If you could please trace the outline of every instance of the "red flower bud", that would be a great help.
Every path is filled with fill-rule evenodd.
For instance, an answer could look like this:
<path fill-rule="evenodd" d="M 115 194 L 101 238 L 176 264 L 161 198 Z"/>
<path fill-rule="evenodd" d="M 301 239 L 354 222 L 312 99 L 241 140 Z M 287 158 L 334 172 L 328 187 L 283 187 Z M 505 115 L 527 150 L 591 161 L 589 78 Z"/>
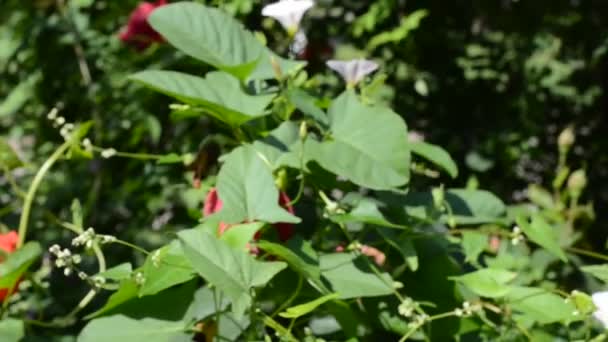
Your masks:
<path fill-rule="evenodd" d="M 11 253 L 15 251 L 19 239 L 18 235 L 15 231 L 11 231 L 5 234 L 0 234 L 0 250 L 6 253 Z M 12 289 L 4 288 L 0 289 L 0 302 L 2 302 L 11 294 L 17 289 L 18 283 Z M 0 261 L 2 261 L 2 258 L 0 258 Z"/>
<path fill-rule="evenodd" d="M 124 42 L 133 46 L 139 50 L 144 50 L 151 44 L 154 42 L 162 42 L 163 38 L 149 24 L 147 20 L 148 18 L 155 9 L 166 4 L 166 0 L 159 0 L 155 3 L 143 2 L 139 4 L 131 14 L 128 21 L 127 26 L 123 28 L 119 35 L 120 39 Z"/>
<path fill-rule="evenodd" d="M 222 201 L 219 198 L 216 188 L 212 188 L 207 195 L 204 203 L 203 212 L 203 216 L 208 216 L 221 210 L 223 205 Z M 287 241 L 293 234 L 293 224 L 289 223 L 276 223 L 274 226 L 277 231 L 281 241 Z M 280 192 L 279 199 L 279 204 L 290 213 L 294 215 L 294 209 L 290 204 L 291 200 L 285 192 Z M 220 222 L 218 229 L 218 235 L 222 235 L 227 230 L 233 226 L 223 222 Z M 257 240 L 261 237 L 261 233 L 259 232 L 255 234 L 254 239 Z"/>

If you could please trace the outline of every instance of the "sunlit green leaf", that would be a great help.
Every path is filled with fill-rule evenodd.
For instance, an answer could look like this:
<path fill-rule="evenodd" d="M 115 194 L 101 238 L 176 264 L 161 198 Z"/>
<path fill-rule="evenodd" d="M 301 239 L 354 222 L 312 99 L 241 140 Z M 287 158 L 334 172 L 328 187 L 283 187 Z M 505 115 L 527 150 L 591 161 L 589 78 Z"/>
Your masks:
<path fill-rule="evenodd" d="M 452 178 L 456 178 L 458 175 L 458 168 L 456 164 L 449 154 L 442 148 L 436 145 L 431 144 L 424 142 L 413 142 L 415 143 L 410 143 L 410 147 L 413 153 L 420 156 L 438 166 L 449 174 Z"/>
<path fill-rule="evenodd" d="M 150 318 L 136 319 L 121 315 L 114 315 L 93 320 L 83 329 L 78 338 L 78 341 L 85 342 L 115 342 L 119 341 L 142 342 L 165 342 L 182 337 L 187 336 L 185 332 L 186 328 L 185 323 L 181 322 L 166 321 Z"/>
<path fill-rule="evenodd" d="M 312 301 L 302 304 L 294 306 L 287 308 L 285 312 L 279 313 L 280 316 L 286 318 L 297 318 L 305 315 L 311 312 L 321 305 L 329 301 L 339 298 L 338 294 L 334 293 L 320 297 Z"/>
<path fill-rule="evenodd" d="M 512 286 L 507 284 L 516 277 L 516 273 L 501 269 L 486 268 L 459 276 L 450 277 L 450 279 L 461 283 L 479 296 L 494 298 L 503 297 L 511 291 Z"/>

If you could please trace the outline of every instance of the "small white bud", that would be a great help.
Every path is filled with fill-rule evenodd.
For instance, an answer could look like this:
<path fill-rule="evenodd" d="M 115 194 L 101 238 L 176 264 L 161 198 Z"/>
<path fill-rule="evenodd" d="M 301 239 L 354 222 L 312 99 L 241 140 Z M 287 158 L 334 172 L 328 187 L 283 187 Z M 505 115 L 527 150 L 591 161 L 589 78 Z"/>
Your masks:
<path fill-rule="evenodd" d="M 107 159 L 112 157 L 112 156 L 116 155 L 117 151 L 113 148 L 107 148 L 109 149 L 104 149 L 101 153 L 101 155 L 102 157 Z"/>

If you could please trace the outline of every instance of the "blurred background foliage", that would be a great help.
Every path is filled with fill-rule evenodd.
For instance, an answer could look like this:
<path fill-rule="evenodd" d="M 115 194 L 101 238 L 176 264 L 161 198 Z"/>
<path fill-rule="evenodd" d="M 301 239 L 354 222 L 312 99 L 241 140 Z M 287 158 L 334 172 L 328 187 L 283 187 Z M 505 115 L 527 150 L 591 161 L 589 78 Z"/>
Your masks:
<path fill-rule="evenodd" d="M 328 58 L 347 59 L 362 56 L 381 62 L 381 70 L 366 89 L 369 101 L 387 102 L 406 119 L 415 136 L 446 148 L 461 167 L 457 180 L 440 179 L 450 186 L 480 187 L 493 191 L 510 204 L 525 200 L 529 184 L 551 185 L 557 162 L 556 136 L 567 126 L 574 126 L 577 142 L 568 165 L 586 168 L 590 190 L 582 197 L 593 202 L 599 218 L 582 239 L 587 248 L 603 250 L 607 234 L 604 225 L 608 203 L 608 137 L 608 2 L 597 0 L 414 1 L 410 0 L 346 1 L 320 0 L 307 15 L 303 26 L 309 42 L 301 51 L 291 52 L 308 61 L 309 85 L 321 86 L 326 97 L 343 90 L 339 78 L 323 65 Z M 208 69 L 161 43 L 142 51 L 125 45 L 117 36 L 138 1 L 50 0 L 0 0 L 0 132 L 26 165 L 0 177 L 0 212 L 4 230 L 16 228 L 19 212 L 19 191 L 13 188 L 7 174 L 26 185 L 37 168 L 63 139 L 45 116 L 54 107 L 68 122 L 94 121 L 91 138 L 95 146 L 127 152 L 162 154 L 197 154 L 204 139 L 225 129 L 205 118 L 183 121 L 172 117 L 168 99 L 127 82 L 127 76 L 141 69 L 162 68 L 202 74 Z M 155 247 L 167 241 L 175 230 L 193 226 L 200 216 L 201 201 L 209 187 L 207 177 L 199 190 L 192 186 L 193 172 L 180 164 L 160 165 L 153 161 L 116 158 L 104 159 L 98 156 L 93 159 L 71 160 L 57 164 L 41 189 L 34 212 L 32 237 L 47 243 L 71 239 L 70 234 L 59 229 L 55 220 L 70 217 L 70 204 L 75 197 L 82 201 L 86 225 L 144 246 Z M 274 50 L 284 55 L 289 54 L 286 35 L 276 22 L 259 15 L 265 0 L 198 1 L 218 6 L 240 18 L 248 28 L 257 31 Z M 59 301 L 46 308 L 48 316 L 63 314 L 75 305 L 76 296 L 65 291 L 66 286 L 85 293 L 86 285 L 58 274 L 50 289 Z M 114 247 L 116 260 L 136 259 L 130 250 Z M 212 162 L 204 171 L 214 175 Z M 46 306 L 43 301 L 31 305 Z"/>

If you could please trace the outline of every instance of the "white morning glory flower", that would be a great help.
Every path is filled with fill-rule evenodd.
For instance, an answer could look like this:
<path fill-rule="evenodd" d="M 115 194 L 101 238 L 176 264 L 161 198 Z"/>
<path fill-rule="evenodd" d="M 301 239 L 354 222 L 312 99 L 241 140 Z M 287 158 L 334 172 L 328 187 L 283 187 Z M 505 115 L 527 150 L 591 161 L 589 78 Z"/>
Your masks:
<path fill-rule="evenodd" d="M 355 59 L 357 60 L 343 61 L 331 60 L 327 62 L 328 67 L 339 73 L 343 78 L 349 86 L 353 86 L 360 82 L 364 77 L 373 72 L 379 67 L 378 64 L 372 61 L 363 59 Z"/>
<path fill-rule="evenodd" d="M 592 295 L 592 300 L 597 309 L 592 315 L 601 322 L 606 329 L 608 329 L 608 291 L 604 291 L 602 292 L 597 292 Z"/>
<path fill-rule="evenodd" d="M 291 34 L 296 34 L 303 16 L 307 10 L 314 6 L 314 0 L 282 0 L 277 2 L 267 5 L 262 9 L 262 15 L 264 16 L 271 17 L 279 21 L 286 30 Z"/>

